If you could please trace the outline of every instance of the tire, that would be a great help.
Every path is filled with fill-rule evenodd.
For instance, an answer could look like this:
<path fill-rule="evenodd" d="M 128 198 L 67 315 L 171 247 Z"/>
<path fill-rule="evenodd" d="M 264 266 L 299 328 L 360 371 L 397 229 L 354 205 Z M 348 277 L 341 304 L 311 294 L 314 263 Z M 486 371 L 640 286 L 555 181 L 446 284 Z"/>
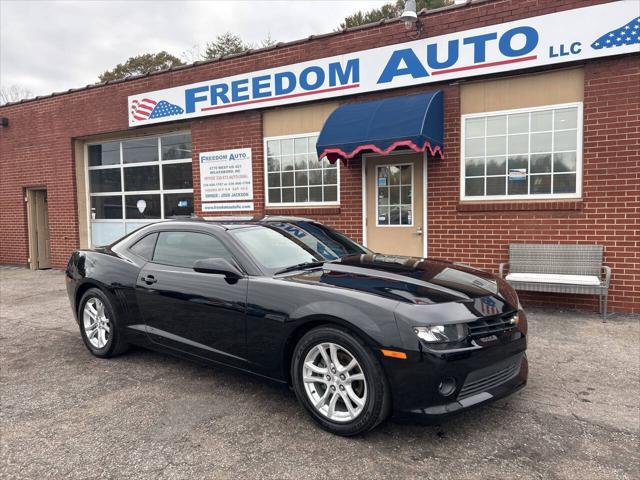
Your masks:
<path fill-rule="evenodd" d="M 291 365 L 291 376 L 294 390 L 298 400 L 318 424 L 327 431 L 343 436 L 352 436 L 364 433 L 374 428 L 388 416 L 391 402 L 388 383 L 379 361 L 361 339 L 344 329 L 332 326 L 324 326 L 311 330 L 301 338 L 294 350 Z M 343 368 L 353 365 L 352 359 L 358 364 L 347 371 Z M 326 358 L 331 363 L 327 367 Z M 338 365 L 333 361 L 338 358 Z M 321 355 L 323 350 L 326 356 Z M 331 367 L 336 367 L 334 372 Z"/>
<path fill-rule="evenodd" d="M 94 356 L 102 358 L 109 358 L 120 354 L 127 350 L 129 346 L 122 336 L 112 302 L 104 292 L 97 288 L 91 288 L 85 292 L 80 301 L 78 311 L 79 326 L 82 338 L 87 348 Z M 90 327 L 97 324 L 96 328 Z"/>

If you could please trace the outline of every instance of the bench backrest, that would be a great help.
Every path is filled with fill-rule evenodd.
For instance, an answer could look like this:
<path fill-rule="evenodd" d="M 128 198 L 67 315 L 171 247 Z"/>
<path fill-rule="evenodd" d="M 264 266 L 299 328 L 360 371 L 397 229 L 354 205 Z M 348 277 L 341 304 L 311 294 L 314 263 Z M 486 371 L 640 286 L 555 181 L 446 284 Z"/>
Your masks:
<path fill-rule="evenodd" d="M 509 271 L 513 273 L 537 273 L 583 275 L 600 275 L 603 261 L 603 247 L 599 245 L 542 244 L 510 244 L 509 251 Z"/>

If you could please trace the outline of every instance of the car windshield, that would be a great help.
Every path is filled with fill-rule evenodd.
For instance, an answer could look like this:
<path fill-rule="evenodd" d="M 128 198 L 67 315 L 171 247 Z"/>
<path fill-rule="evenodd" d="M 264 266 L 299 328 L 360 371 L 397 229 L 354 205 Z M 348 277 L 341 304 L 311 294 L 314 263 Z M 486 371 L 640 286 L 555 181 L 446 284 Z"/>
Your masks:
<path fill-rule="evenodd" d="M 229 231 L 242 245 L 263 267 L 274 272 L 296 265 L 315 262 L 325 260 L 320 255 L 288 233 L 278 229 L 259 225 Z"/>
<path fill-rule="evenodd" d="M 373 253 L 371 251 L 336 231 L 330 228 L 315 222 L 303 221 L 298 221 L 294 223 L 284 222 L 269 222 L 270 225 L 289 234 L 302 242 L 313 250 L 327 260 L 334 260 L 348 255 Z"/>

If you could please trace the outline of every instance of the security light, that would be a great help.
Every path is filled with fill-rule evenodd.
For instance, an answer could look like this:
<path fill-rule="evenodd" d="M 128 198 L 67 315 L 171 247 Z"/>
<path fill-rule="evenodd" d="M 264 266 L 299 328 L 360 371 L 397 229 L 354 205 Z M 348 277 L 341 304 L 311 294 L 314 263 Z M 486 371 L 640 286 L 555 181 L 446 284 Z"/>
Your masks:
<path fill-rule="evenodd" d="M 422 29 L 422 25 L 418 18 L 416 10 L 416 0 L 406 0 L 403 12 L 399 18 L 404 22 L 405 27 L 409 32 L 415 25 L 415 32 L 417 36 L 420 36 Z"/>
<path fill-rule="evenodd" d="M 415 0 L 407 0 L 405 3 L 404 10 L 399 19 L 404 22 L 406 30 L 410 30 L 417 21 L 416 4 Z"/>

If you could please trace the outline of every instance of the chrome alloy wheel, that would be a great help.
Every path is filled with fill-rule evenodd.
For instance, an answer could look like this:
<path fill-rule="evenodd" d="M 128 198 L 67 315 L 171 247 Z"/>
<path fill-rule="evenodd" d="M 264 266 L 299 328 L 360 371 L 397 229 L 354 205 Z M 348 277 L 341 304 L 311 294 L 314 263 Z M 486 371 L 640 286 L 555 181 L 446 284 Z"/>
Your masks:
<path fill-rule="evenodd" d="M 306 393 L 314 408 L 322 415 L 335 422 L 348 422 L 357 418 L 363 411 L 367 398 L 367 385 L 363 370 L 358 362 L 352 354 L 342 346 L 332 343 L 321 343 L 310 349 L 306 356 L 303 366 L 303 380 Z"/>
<path fill-rule="evenodd" d="M 83 323 L 86 336 L 93 347 L 100 349 L 105 347 L 111 334 L 111 321 L 106 317 L 104 304 L 99 298 L 91 297 L 85 304 L 83 311 Z"/>

